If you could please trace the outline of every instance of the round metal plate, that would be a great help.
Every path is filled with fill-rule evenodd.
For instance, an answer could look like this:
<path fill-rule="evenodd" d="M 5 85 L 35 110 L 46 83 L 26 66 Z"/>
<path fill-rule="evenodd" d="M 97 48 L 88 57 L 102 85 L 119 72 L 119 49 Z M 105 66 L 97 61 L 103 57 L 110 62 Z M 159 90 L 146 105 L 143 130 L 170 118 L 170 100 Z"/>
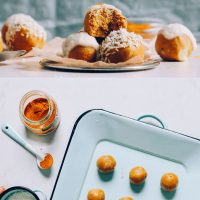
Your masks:
<path fill-rule="evenodd" d="M 21 56 L 25 54 L 27 52 L 24 50 L 20 50 L 16 51 L 4 51 L 0 53 L 0 62 L 7 60 L 16 58 Z"/>
<path fill-rule="evenodd" d="M 137 71 L 153 69 L 160 64 L 160 61 L 158 60 L 150 60 L 140 64 L 130 65 L 125 66 L 121 67 L 112 66 L 106 67 L 97 67 L 93 68 L 89 67 L 77 67 L 67 66 L 64 64 L 51 61 L 47 60 L 43 60 L 39 63 L 44 67 L 50 69 L 66 71 L 70 71 L 85 72 L 120 72 Z"/>

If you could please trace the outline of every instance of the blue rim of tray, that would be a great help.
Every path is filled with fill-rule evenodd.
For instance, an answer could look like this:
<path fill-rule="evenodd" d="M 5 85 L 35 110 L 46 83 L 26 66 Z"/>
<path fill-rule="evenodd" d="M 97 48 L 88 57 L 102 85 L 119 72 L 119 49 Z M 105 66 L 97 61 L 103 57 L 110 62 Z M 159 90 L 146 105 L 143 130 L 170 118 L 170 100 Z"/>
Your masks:
<path fill-rule="evenodd" d="M 132 118 L 119 114 L 109 111 L 102 109 L 93 109 L 89 110 L 83 113 L 79 116 L 75 122 L 75 123 L 73 127 L 72 132 L 69 139 L 64 155 L 62 160 L 61 165 L 59 169 L 59 171 L 54 185 L 53 190 L 51 194 L 50 200 L 52 200 L 57 184 L 58 181 L 60 176 L 65 159 L 67 155 L 68 150 L 70 146 L 72 139 L 76 130 L 77 126 L 82 118 L 89 113 L 95 111 L 103 111 L 108 113 L 113 114 L 117 116 L 120 116 L 134 121 L 138 121 L 138 120 Z M 190 136 L 174 131 L 172 131 L 174 133 L 182 136 L 185 137 L 195 140 L 200 141 L 200 139 Z M 148 124 L 149 126 L 153 126 L 155 125 L 150 125 L 146 122 L 140 121 L 139 122 L 144 124 Z M 165 130 L 171 131 L 171 130 L 165 128 Z M 163 130 L 164 129 L 160 127 L 156 127 L 159 128 Z"/>

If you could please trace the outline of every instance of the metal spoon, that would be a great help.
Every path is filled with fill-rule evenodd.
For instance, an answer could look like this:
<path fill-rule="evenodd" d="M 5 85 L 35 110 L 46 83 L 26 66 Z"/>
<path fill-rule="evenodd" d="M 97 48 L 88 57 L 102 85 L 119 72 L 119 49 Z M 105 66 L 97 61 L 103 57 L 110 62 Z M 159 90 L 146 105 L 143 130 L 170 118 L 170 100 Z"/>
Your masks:
<path fill-rule="evenodd" d="M 9 124 L 6 123 L 2 125 L 1 128 L 4 133 L 16 142 L 27 150 L 33 155 L 36 157 L 38 167 L 41 169 L 45 169 L 41 167 L 40 162 L 44 160 L 46 155 L 49 155 L 46 153 L 47 154 L 37 152 L 33 147 L 29 144 L 20 136 L 19 135 Z"/>
<path fill-rule="evenodd" d="M 27 52 L 24 50 L 20 50 L 16 51 L 4 51 L 0 53 L 0 62 L 7 60 L 13 59 L 21 56 L 25 54 Z"/>

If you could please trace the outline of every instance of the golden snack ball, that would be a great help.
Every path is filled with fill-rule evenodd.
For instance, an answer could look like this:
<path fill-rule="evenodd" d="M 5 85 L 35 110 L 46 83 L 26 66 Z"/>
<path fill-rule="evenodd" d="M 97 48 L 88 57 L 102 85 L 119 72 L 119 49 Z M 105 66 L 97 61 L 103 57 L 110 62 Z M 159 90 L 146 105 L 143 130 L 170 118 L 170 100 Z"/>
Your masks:
<path fill-rule="evenodd" d="M 127 20 L 125 16 L 123 16 L 122 11 L 117 8 L 111 5 L 105 4 L 98 4 L 91 6 L 87 11 L 84 20 L 84 31 L 88 33 L 90 35 L 94 37 L 97 37 L 104 38 L 113 30 L 118 30 L 121 28 L 127 28 Z"/>
<path fill-rule="evenodd" d="M 163 190 L 171 192 L 175 190 L 177 188 L 179 180 L 178 181 L 178 176 L 176 174 L 172 173 L 167 173 L 163 175 L 161 179 L 161 186 Z"/>
<path fill-rule="evenodd" d="M 145 52 L 145 48 L 143 44 L 143 39 L 141 36 L 134 33 L 130 33 L 125 29 L 121 29 L 119 30 L 110 32 L 110 33 L 105 39 L 100 46 L 98 55 L 100 60 L 104 62 L 111 63 L 116 63 L 125 62 L 130 59 L 135 57 L 139 57 L 140 59 L 144 59 Z"/>
<path fill-rule="evenodd" d="M 39 48 L 43 48 L 46 42 L 47 33 L 46 32 L 44 28 L 35 20 L 30 16 L 28 15 L 18 13 L 11 16 L 4 22 L 1 32 L 2 34 L 2 38 L 4 42 L 9 50 L 23 50 L 30 51 L 35 47 Z"/>
<path fill-rule="evenodd" d="M 90 200 L 105 200 L 105 194 L 103 190 L 101 189 L 92 189 L 88 192 L 87 199 Z"/>
<path fill-rule="evenodd" d="M 155 49 L 162 59 L 168 61 L 186 61 L 190 57 L 192 53 L 197 47 L 196 39 L 195 38 L 192 32 L 185 26 L 181 24 L 175 23 L 173 24 L 169 24 L 165 26 L 162 27 L 158 33 L 155 43 Z"/>
<path fill-rule="evenodd" d="M 135 200 L 133 198 L 129 197 L 123 197 L 118 200 Z"/>
<path fill-rule="evenodd" d="M 97 166 L 100 172 L 104 173 L 108 173 L 113 171 L 115 169 L 116 165 L 116 161 L 113 156 L 109 155 L 104 155 L 100 157 L 99 157 L 96 164 L 97 164 Z"/>
<path fill-rule="evenodd" d="M 136 167 L 135 167 L 131 170 L 129 174 L 130 182 L 134 184 L 140 184 L 144 182 L 147 176 L 147 172 L 146 171 L 143 167 L 139 166 L 138 166 Z"/>

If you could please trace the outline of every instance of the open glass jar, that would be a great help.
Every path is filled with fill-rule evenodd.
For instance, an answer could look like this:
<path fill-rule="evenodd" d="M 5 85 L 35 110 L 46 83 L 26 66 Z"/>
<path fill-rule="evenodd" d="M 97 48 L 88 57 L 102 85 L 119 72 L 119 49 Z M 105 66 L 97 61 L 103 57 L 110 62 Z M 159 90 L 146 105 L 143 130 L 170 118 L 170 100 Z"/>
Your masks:
<path fill-rule="evenodd" d="M 24 95 L 20 103 L 19 109 L 20 117 L 25 126 L 34 133 L 38 134 L 39 135 L 44 135 L 54 131 L 58 126 L 60 122 L 60 119 L 58 110 L 57 105 L 53 98 L 42 91 L 35 90 L 29 92 Z"/>
<path fill-rule="evenodd" d="M 140 35 L 146 40 L 150 40 L 154 39 L 157 35 L 158 31 L 164 26 L 165 22 L 164 20 L 155 18 L 140 18 L 134 17 L 136 18 L 128 18 L 128 26 L 127 28 L 129 32 L 135 32 L 135 33 Z"/>
<path fill-rule="evenodd" d="M 1 194 L 0 195 L 0 199 L 3 200 L 15 199 L 18 200 L 26 199 L 29 200 L 27 199 L 36 200 L 47 200 L 47 198 L 46 196 L 42 191 L 38 190 L 33 191 L 30 189 L 20 186 L 14 186 L 16 187 L 12 187 L 6 190 Z"/>

